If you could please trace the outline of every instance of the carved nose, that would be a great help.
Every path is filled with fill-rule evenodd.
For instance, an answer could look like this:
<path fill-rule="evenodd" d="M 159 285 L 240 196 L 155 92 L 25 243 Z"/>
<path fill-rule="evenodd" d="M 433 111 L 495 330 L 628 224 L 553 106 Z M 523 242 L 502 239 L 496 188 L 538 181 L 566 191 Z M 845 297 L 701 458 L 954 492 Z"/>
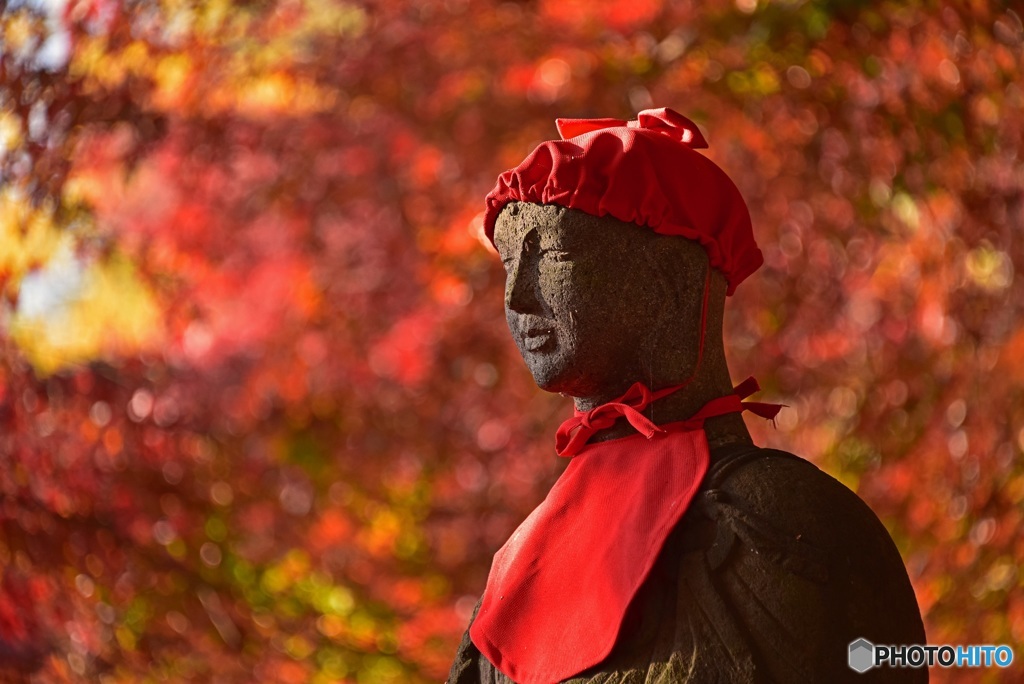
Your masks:
<path fill-rule="evenodd" d="M 509 310 L 521 313 L 540 313 L 542 309 L 539 298 L 539 285 L 537 264 L 525 254 L 511 267 L 507 276 L 505 298 L 505 306 Z"/>

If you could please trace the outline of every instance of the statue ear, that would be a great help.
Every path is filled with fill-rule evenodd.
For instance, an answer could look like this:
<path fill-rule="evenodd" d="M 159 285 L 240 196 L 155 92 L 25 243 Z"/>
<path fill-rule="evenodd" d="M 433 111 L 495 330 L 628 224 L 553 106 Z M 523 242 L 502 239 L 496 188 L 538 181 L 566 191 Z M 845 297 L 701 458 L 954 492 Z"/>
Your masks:
<path fill-rule="evenodd" d="M 657 281 L 667 310 L 676 311 L 678 325 L 687 325 L 691 318 L 695 320 L 700 316 L 705 279 L 709 264 L 707 255 L 703 248 L 696 242 L 678 236 L 660 236 L 652 243 L 652 249 L 649 255 L 652 271 L 657 274 Z"/>
<path fill-rule="evenodd" d="M 651 274 L 650 283 L 651 295 L 658 303 L 655 311 L 650 312 L 650 328 L 644 337 L 641 351 L 645 365 L 651 367 L 664 363 L 671 368 L 690 368 L 699 346 L 699 335 L 705 280 L 710 266 L 706 251 L 696 242 L 673 236 L 659 236 L 647 246 L 644 256 L 647 262 L 645 272 Z M 726 284 L 723 274 L 713 269 L 708 306 L 708 323 L 705 334 L 713 336 L 721 317 L 720 309 L 724 304 Z"/>
<path fill-rule="evenodd" d="M 648 289 L 648 301 L 653 302 L 648 318 L 650 323 L 642 340 L 641 352 L 645 365 L 649 367 L 657 364 L 656 359 L 664 359 L 668 356 L 685 355 L 685 349 L 697 340 L 690 338 L 691 318 L 700 316 L 700 293 L 694 298 L 690 281 L 696 272 L 693 253 L 687 250 L 686 239 L 666 236 L 659 236 L 646 244 L 641 257 L 643 261 L 637 264 L 639 273 L 650 274 L 645 284 Z M 679 363 L 677 359 L 669 362 L 669 366 Z"/>

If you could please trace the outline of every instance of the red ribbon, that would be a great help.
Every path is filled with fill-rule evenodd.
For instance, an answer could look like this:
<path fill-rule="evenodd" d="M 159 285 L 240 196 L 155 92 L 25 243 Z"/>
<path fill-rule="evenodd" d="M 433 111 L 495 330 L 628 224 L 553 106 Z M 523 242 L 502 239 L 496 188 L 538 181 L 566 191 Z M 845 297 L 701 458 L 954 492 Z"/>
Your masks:
<path fill-rule="evenodd" d="M 577 454 L 594 434 L 615 424 L 619 419 L 624 418 L 640 433 L 649 439 L 655 434 L 666 430 L 658 426 L 641 413 L 650 404 L 685 387 L 688 383 L 667 387 L 653 392 L 642 383 L 636 382 L 620 397 L 586 412 L 579 412 L 561 424 L 556 434 L 556 451 L 560 456 L 571 457 Z M 675 429 L 689 430 L 701 428 L 707 419 L 718 416 L 747 410 L 773 422 L 783 405 L 757 402 L 740 401 L 761 389 L 755 378 L 749 377 L 734 388 L 732 393 L 712 400 L 706 404 L 692 417 L 672 424 Z"/>
<path fill-rule="evenodd" d="M 686 385 L 676 385 L 653 392 L 641 382 L 636 382 L 620 397 L 586 412 L 578 412 L 561 425 L 556 434 L 556 452 L 561 456 L 571 457 L 575 455 L 596 432 L 610 427 L 621 418 L 625 417 L 630 424 L 639 432 L 650 439 L 655 433 L 664 431 L 641 413 L 649 404 L 680 389 Z"/>
<path fill-rule="evenodd" d="M 694 122 L 669 108 L 642 110 L 635 120 L 630 121 L 611 118 L 583 119 L 570 119 L 562 118 L 556 119 L 556 125 L 562 139 L 567 139 L 606 128 L 623 127 L 650 130 L 670 137 L 694 149 L 703 149 L 709 146 Z"/>

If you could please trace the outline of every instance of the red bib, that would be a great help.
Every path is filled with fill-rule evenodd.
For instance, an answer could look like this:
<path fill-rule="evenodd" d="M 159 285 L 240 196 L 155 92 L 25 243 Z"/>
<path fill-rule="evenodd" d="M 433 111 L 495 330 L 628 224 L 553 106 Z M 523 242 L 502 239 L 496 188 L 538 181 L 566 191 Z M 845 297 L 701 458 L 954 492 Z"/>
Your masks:
<path fill-rule="evenodd" d="M 703 425 L 707 418 L 748 409 L 766 417 L 774 417 L 780 407 L 739 401 L 759 388 L 751 377 L 729 395 L 711 401 L 689 420 L 656 427 L 640 413 L 648 403 L 680 387 L 652 392 L 638 382 L 623 397 L 567 421 L 559 431 L 559 453 L 575 457 L 546 497 L 495 555 L 480 608 L 469 633 L 474 644 L 496 668 L 520 684 L 550 684 L 573 676 L 605 659 L 614 646 L 629 603 L 650 572 L 668 536 L 693 499 L 708 468 L 709 452 Z M 592 434 L 624 416 L 640 433 L 611 441 L 585 444 Z"/>

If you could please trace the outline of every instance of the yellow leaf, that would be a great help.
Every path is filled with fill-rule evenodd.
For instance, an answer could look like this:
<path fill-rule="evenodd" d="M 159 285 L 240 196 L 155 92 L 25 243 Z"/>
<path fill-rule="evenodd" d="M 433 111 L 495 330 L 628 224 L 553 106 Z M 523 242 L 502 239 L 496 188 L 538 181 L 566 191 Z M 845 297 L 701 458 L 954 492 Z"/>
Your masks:
<path fill-rule="evenodd" d="M 12 338 L 33 365 L 43 374 L 49 374 L 69 365 L 86 362 L 108 355 L 122 355 L 152 346 L 161 336 L 162 330 L 158 306 L 152 293 L 140 280 L 132 264 L 122 257 L 115 257 L 107 261 L 94 263 L 86 267 L 81 277 L 80 290 L 65 301 L 56 303 L 41 311 L 32 310 L 26 314 L 23 306 L 13 315 L 10 330 Z M 64 259 L 75 259 L 69 253 Z M 62 267 L 57 262 L 52 268 Z M 44 282 L 39 287 L 48 287 Z"/>
<path fill-rule="evenodd" d="M 27 272 L 48 262 L 60 246 L 69 244 L 70 239 L 54 225 L 49 207 L 34 207 L 15 190 L 8 189 L 0 192 L 0 275 L 6 275 L 15 288 Z"/>

